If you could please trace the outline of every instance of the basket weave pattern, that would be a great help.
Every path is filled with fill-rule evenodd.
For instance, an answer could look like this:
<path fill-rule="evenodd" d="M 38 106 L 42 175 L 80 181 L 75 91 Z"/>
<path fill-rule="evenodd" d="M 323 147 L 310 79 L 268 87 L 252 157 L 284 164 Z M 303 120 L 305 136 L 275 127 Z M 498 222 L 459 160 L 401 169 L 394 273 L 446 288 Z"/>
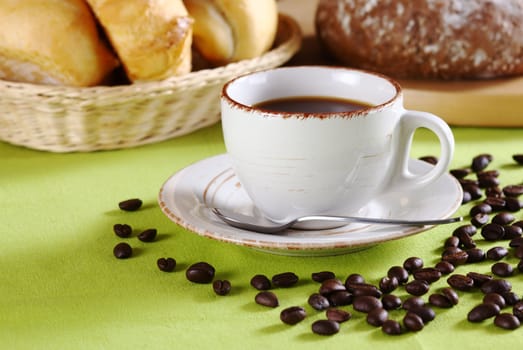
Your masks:
<path fill-rule="evenodd" d="M 48 86 L 4 81 L 0 81 L 0 140 L 34 149 L 56 152 L 92 151 L 127 148 L 156 142 L 183 135 L 218 122 L 220 118 L 220 95 L 223 84 L 234 77 L 249 72 L 276 67 L 285 63 L 299 50 L 301 43 L 301 32 L 297 23 L 288 16 L 280 15 L 277 36 L 274 48 L 262 56 L 216 68 L 198 71 L 163 81 L 128 85 L 81 88 L 58 86 Z"/>

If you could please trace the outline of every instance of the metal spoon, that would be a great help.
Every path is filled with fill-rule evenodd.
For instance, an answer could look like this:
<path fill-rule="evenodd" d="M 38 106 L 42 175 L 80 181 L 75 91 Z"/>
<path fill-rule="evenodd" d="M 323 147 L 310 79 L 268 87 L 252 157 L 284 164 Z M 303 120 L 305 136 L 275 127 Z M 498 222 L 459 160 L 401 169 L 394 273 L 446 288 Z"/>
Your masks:
<path fill-rule="evenodd" d="M 249 216 L 234 212 L 230 210 L 224 209 L 211 208 L 212 212 L 219 218 L 231 226 L 256 232 L 265 233 L 277 233 L 282 231 L 295 225 L 309 222 L 322 222 L 326 224 L 324 228 L 331 228 L 343 226 L 353 222 L 364 223 L 401 225 L 418 226 L 446 224 L 463 221 L 463 217 L 457 217 L 444 219 L 414 220 L 391 219 L 344 216 L 316 215 L 306 216 L 297 218 L 289 222 L 283 223 L 274 222 L 261 216 Z"/>

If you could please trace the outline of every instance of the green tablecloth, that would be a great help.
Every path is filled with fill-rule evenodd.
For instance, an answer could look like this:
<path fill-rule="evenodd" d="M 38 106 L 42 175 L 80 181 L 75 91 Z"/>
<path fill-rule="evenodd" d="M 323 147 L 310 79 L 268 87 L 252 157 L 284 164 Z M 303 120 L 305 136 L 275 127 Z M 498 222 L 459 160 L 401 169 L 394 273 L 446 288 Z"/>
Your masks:
<path fill-rule="evenodd" d="M 320 336 L 311 333 L 312 321 L 326 317 L 307 305 L 307 297 L 318 290 L 318 284 L 310 279 L 312 271 L 331 270 L 342 280 L 350 273 L 361 273 L 370 282 L 377 283 L 390 266 L 402 264 L 405 258 L 415 255 L 423 258 L 428 267 L 438 261 L 443 241 L 457 225 L 439 227 L 411 237 L 382 244 L 356 253 L 330 257 L 292 257 L 278 256 L 201 237 L 174 224 L 163 215 L 157 203 L 157 194 L 162 184 L 171 174 L 196 161 L 225 152 L 220 126 L 216 125 L 179 138 L 133 149 L 90 153 L 56 154 L 35 151 L 0 143 L 0 224 L 2 236 L 0 240 L 0 349 L 185 348 L 309 348 L 341 346 L 362 349 L 385 346 L 389 349 L 430 349 L 457 348 L 457 344 L 513 348 L 523 343 L 522 330 L 508 331 L 495 327 L 491 319 L 477 325 L 466 321 L 467 312 L 481 300 L 482 294 L 460 292 L 461 302 L 452 309 L 436 309 L 437 317 L 420 332 L 392 337 L 367 324 L 364 315 L 347 306 L 342 308 L 353 312 L 353 319 L 341 325 L 340 333 L 330 337 Z M 456 150 L 453 167 L 469 166 L 473 156 L 488 151 L 495 157 L 489 168 L 500 169 L 502 184 L 522 183 L 523 167 L 515 165 L 511 158 L 513 153 L 523 153 L 523 129 L 495 129 L 455 128 Z M 280 308 L 270 309 L 254 304 L 255 290 L 249 285 L 250 277 L 259 273 L 269 275 L 292 270 L 300 277 L 300 282 L 292 288 L 274 290 L 280 299 Z M 117 260 L 112 253 L 113 246 L 121 240 L 111 231 L 114 223 L 128 223 L 137 230 L 156 227 L 160 235 L 155 243 L 142 243 L 134 236 L 126 240 L 135 247 L 135 255 L 129 260 Z M 215 296 L 211 286 L 189 283 L 184 272 L 188 265 L 205 260 L 216 267 L 216 278 L 230 280 L 234 288 L 229 296 Z M 310 315 L 296 326 L 288 326 L 279 321 L 279 313 L 285 306 L 303 305 Z M 419 132 L 412 157 L 438 153 L 438 147 L 432 134 Z M 118 209 L 118 201 L 139 196 L 145 203 L 138 212 L 123 212 Z M 175 273 L 163 273 L 156 266 L 156 259 L 168 256 L 174 257 L 178 263 Z M 492 261 L 457 268 L 458 274 L 470 271 L 489 272 Z M 510 279 L 517 294 L 523 294 L 523 276 L 520 272 Z M 446 285 L 445 277 L 432 286 L 431 292 Z M 471 204 L 459 209 L 466 216 Z M 492 246 L 477 238 L 481 248 Z M 401 318 L 402 312 L 393 312 L 390 317 Z M 515 266 L 517 260 L 510 257 L 509 262 Z"/>

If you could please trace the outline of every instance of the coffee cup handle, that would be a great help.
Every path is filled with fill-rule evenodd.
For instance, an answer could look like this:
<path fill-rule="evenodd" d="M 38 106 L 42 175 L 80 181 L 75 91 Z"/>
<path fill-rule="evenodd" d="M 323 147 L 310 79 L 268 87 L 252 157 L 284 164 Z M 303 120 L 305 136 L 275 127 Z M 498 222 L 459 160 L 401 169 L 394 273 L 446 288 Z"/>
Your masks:
<path fill-rule="evenodd" d="M 453 134 L 449 126 L 440 118 L 430 113 L 418 111 L 405 110 L 399 122 L 397 133 L 398 139 L 396 157 L 393 161 L 394 171 L 391 173 L 395 174 L 392 180 L 392 186 L 397 187 L 405 187 L 413 188 L 425 186 L 431 183 L 437 179 L 447 171 L 452 159 L 454 151 L 454 139 Z M 429 171 L 423 174 L 416 174 L 411 172 L 408 167 L 410 152 L 415 131 L 419 128 L 426 128 L 433 132 L 438 138 L 440 143 L 440 153 L 437 164 Z"/>

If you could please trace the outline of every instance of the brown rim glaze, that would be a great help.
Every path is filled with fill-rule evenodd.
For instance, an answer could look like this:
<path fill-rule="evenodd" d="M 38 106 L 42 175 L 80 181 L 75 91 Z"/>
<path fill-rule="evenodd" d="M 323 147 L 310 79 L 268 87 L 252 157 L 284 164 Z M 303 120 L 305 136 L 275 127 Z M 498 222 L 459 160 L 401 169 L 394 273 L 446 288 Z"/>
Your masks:
<path fill-rule="evenodd" d="M 222 88 L 221 94 L 221 98 L 225 100 L 229 105 L 247 112 L 258 111 L 262 111 L 264 115 L 269 116 L 288 118 L 289 117 L 326 119 L 332 117 L 337 117 L 350 118 L 365 115 L 382 110 L 396 102 L 398 98 L 402 95 L 402 89 L 399 83 L 393 79 L 385 75 L 375 72 L 359 69 L 337 66 L 312 65 L 308 66 L 294 66 L 274 68 L 248 73 L 236 77 L 227 82 Z M 340 70 L 361 73 L 374 76 L 385 80 L 391 84 L 396 91 L 395 95 L 385 102 L 374 106 L 365 107 L 361 109 L 344 112 L 298 112 L 275 111 L 243 104 L 230 97 L 227 91 L 228 87 L 240 79 L 249 76 L 271 71 L 282 70 L 303 69 L 305 68 L 316 68 L 332 70 Z"/>

